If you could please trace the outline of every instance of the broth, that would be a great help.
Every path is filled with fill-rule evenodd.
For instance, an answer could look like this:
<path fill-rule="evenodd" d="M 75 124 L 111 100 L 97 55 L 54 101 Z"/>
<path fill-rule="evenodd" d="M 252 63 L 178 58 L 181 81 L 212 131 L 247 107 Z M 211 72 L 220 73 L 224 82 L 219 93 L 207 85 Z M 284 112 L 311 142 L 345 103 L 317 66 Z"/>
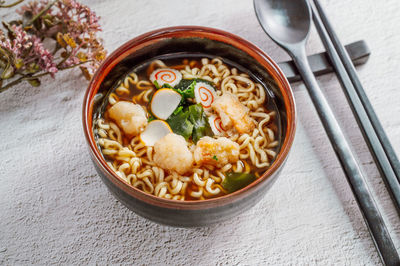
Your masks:
<path fill-rule="evenodd" d="M 260 177 L 274 160 L 279 150 L 281 142 L 281 123 L 273 92 L 245 69 L 231 61 L 202 54 L 187 54 L 183 53 L 157 57 L 134 67 L 118 80 L 106 95 L 99 95 L 97 101 L 99 102 L 94 120 L 95 137 L 99 148 L 108 163 L 121 178 L 131 185 L 147 193 L 167 198 L 179 200 L 200 200 L 222 196 L 229 193 L 227 186 L 223 186 L 225 177 L 229 175 L 233 176 L 237 173 L 245 173 L 252 174 L 256 179 Z M 209 78 L 215 82 L 206 81 L 214 86 L 216 98 L 231 92 L 222 92 L 221 84 L 227 79 L 228 81 L 223 88 L 227 89 L 230 76 L 233 83 L 238 89 L 235 97 L 240 100 L 245 95 L 250 95 L 247 105 L 249 116 L 255 121 L 264 122 L 262 126 L 257 122 L 253 131 L 244 134 L 238 133 L 234 128 L 227 131 L 222 135 L 241 146 L 248 140 L 248 156 L 240 149 L 239 160 L 234 163 L 228 163 L 221 167 L 206 164 L 200 165 L 196 162 L 193 166 L 193 171 L 181 175 L 171 170 L 163 169 L 154 162 L 154 147 L 144 145 L 134 137 L 124 134 L 109 114 L 113 105 L 121 101 L 132 102 L 144 107 L 148 118 L 153 116 L 149 106 L 150 99 L 158 89 L 149 80 L 149 76 L 154 70 L 165 67 L 180 71 L 185 79 L 192 74 L 200 73 L 204 68 L 209 68 Z M 250 102 L 256 102 L 257 98 L 255 92 L 261 95 L 261 90 L 265 91 L 265 101 L 257 109 L 253 108 Z M 189 149 L 192 153 L 199 145 L 192 140 L 193 136 L 187 140 Z M 118 155 L 122 148 L 130 150 L 133 157 L 122 157 Z M 195 104 L 196 100 L 189 98 L 183 104 L 183 108 Z M 209 119 L 215 114 L 215 110 L 204 112 Z M 207 82 L 201 79 L 207 76 L 201 76 L 191 75 L 200 82 Z M 255 87 L 249 92 L 251 86 L 240 79 L 251 81 Z M 114 143 L 111 150 L 103 143 L 108 141 Z M 226 77 L 222 76 L 218 80 L 218 74 L 224 70 Z M 265 149 L 257 146 L 257 141 L 264 145 Z M 266 117 L 263 113 L 268 114 L 269 121 L 265 122 Z M 213 72 L 214 65 L 218 72 Z M 211 136 L 216 140 L 221 137 Z M 259 126 L 264 134 L 258 130 Z M 135 162 L 140 160 L 139 166 Z M 160 188 L 162 183 L 167 183 Z M 260 139 L 264 135 L 265 140 Z M 113 142 L 119 142 L 120 146 Z M 257 160 L 262 162 L 257 164 Z"/>

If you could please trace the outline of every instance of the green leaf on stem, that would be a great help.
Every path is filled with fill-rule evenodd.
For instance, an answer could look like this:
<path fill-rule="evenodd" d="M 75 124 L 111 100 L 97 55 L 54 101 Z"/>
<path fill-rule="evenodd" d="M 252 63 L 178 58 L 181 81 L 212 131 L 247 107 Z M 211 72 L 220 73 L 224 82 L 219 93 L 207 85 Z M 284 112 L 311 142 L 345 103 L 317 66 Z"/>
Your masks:
<path fill-rule="evenodd" d="M 30 79 L 28 80 L 29 84 L 33 86 L 33 87 L 37 87 L 40 86 L 41 83 L 39 79 L 35 78 L 37 79 Z"/>
<path fill-rule="evenodd" d="M 23 14 L 22 19 L 22 23 L 24 27 L 28 25 L 28 23 L 32 20 L 33 16 L 33 13 L 30 11 L 25 11 Z"/>
<path fill-rule="evenodd" d="M 14 69 L 11 65 L 10 61 L 9 59 L 5 68 L 1 74 L 1 79 L 8 79 L 14 76 Z"/>
<path fill-rule="evenodd" d="M 14 63 L 17 70 L 21 68 L 24 64 L 23 60 L 19 58 L 17 58 Z"/>
<path fill-rule="evenodd" d="M 3 71 L 1 75 L 1 79 L 8 79 L 14 76 L 14 69 L 11 67 L 6 68 L 4 71 Z"/>
<path fill-rule="evenodd" d="M 33 74 L 39 71 L 40 69 L 39 65 L 35 64 L 37 63 L 31 62 L 33 63 L 30 63 L 26 69 L 27 73 Z"/>
<path fill-rule="evenodd" d="M 2 25 L 7 29 L 7 37 L 11 40 L 15 39 L 15 34 L 13 30 L 12 29 L 10 24 L 4 21 L 2 21 Z"/>

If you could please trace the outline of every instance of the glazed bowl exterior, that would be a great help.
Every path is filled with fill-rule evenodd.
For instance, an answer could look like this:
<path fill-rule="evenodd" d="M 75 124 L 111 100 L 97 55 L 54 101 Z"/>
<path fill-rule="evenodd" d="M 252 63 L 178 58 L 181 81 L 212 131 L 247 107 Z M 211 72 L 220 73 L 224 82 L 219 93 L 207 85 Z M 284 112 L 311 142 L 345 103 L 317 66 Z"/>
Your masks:
<path fill-rule="evenodd" d="M 289 83 L 276 63 L 256 46 L 241 38 L 230 33 L 215 29 L 195 26 L 181 26 L 155 30 L 139 36 L 127 42 L 109 55 L 96 72 L 89 85 L 84 98 L 83 111 L 83 126 L 91 157 L 95 167 L 103 182 L 117 199 L 130 209 L 140 215 L 158 223 L 175 226 L 189 227 L 210 225 L 233 217 L 249 209 L 262 199 L 266 192 L 276 180 L 285 162 L 294 139 L 295 131 L 296 114 L 293 94 Z M 248 71 L 255 78 L 264 85 L 268 83 L 279 111 L 281 126 L 281 140 L 280 149 L 274 161 L 264 174 L 254 182 L 246 187 L 233 193 L 221 197 L 199 201 L 178 201 L 156 197 L 130 186 L 117 176 L 107 164 L 96 143 L 93 131 L 93 121 L 98 100 L 98 95 L 104 95 L 121 76 L 134 66 L 153 58 L 157 58 L 167 55 L 176 55 L 186 53 L 221 57 L 236 63 Z"/>

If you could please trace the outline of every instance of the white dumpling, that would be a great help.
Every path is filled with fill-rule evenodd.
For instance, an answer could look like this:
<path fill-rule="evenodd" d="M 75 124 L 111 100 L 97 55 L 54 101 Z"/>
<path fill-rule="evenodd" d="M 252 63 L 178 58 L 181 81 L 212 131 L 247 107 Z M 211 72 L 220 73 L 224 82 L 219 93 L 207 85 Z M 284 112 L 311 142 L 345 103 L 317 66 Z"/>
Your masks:
<path fill-rule="evenodd" d="M 229 163 L 235 163 L 239 160 L 240 150 L 239 144 L 225 137 L 219 137 L 216 139 L 206 136 L 200 139 L 197 143 L 194 152 L 194 156 L 195 162 L 199 165 L 211 165 L 221 167 Z"/>
<path fill-rule="evenodd" d="M 117 123 L 120 128 L 126 135 L 131 136 L 135 136 L 139 134 L 143 131 L 147 124 L 147 120 L 146 113 L 143 108 L 139 105 L 131 102 L 125 101 L 119 101 L 111 107 L 108 111 L 109 117 Z"/>
<path fill-rule="evenodd" d="M 233 126 L 239 133 L 250 133 L 254 129 L 255 125 L 255 121 L 249 116 L 249 112 L 248 108 L 241 103 L 234 95 L 226 91 L 224 94 L 216 98 L 212 105 L 212 107 L 216 113 L 220 116 L 224 128 L 228 129 Z"/>
<path fill-rule="evenodd" d="M 188 172 L 192 168 L 193 164 L 193 156 L 188 147 L 186 140 L 182 136 L 172 133 L 170 133 L 161 139 L 157 141 L 154 145 L 154 162 L 160 167 L 167 170 L 174 171 L 182 175 Z"/>

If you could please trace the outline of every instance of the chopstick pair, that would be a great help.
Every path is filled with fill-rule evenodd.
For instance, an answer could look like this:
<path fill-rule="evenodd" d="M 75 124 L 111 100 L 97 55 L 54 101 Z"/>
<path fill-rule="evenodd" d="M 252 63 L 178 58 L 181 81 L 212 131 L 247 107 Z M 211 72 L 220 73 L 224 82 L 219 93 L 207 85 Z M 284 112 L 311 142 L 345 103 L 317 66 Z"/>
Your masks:
<path fill-rule="evenodd" d="M 400 163 L 384 131 L 380 122 L 375 113 L 358 77 L 355 69 L 349 57 L 332 28 L 318 0 L 313 0 L 315 7 L 312 5 L 314 23 L 325 47 L 340 81 L 346 96 L 349 102 L 358 124 L 361 130 L 386 185 L 391 194 L 395 206 L 400 215 Z"/>
<path fill-rule="evenodd" d="M 400 163 L 374 111 L 367 97 L 351 61 L 343 46 L 336 35 L 321 6 L 317 0 L 309 0 L 313 15 L 314 23 L 331 61 L 355 117 L 377 166 L 391 196 L 394 204 L 400 215 Z M 376 223 L 372 226 L 377 228 L 369 228 L 376 241 L 382 243 L 376 243 L 379 253 L 384 262 L 390 265 L 400 263 L 398 255 L 390 239 L 382 239 L 379 237 L 375 237 L 382 230 L 387 230 L 380 228 L 381 221 L 376 220 Z M 379 219 L 373 212 L 368 213 L 368 208 L 361 208 L 363 215 L 368 219 Z"/>
<path fill-rule="evenodd" d="M 370 150 L 374 158 L 376 164 L 391 195 L 398 212 L 400 213 L 400 163 L 383 129 L 381 124 L 372 107 L 357 75 L 357 73 L 349 57 L 332 28 L 318 0 L 313 0 L 315 7 L 311 5 L 314 14 L 313 19 L 318 32 L 330 58 L 348 100 Z"/>

